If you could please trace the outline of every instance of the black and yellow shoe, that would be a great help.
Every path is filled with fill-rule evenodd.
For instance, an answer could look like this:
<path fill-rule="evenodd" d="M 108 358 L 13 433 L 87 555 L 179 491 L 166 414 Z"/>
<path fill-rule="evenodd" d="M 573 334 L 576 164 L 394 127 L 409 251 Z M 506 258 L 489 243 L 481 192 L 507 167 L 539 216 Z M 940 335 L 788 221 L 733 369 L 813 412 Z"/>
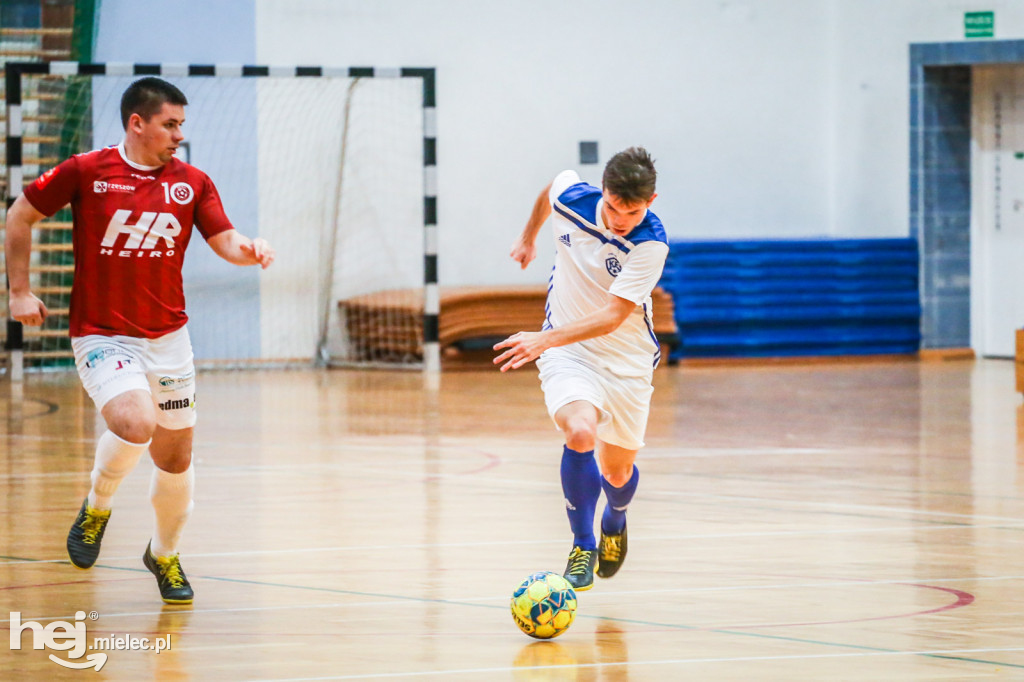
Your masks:
<path fill-rule="evenodd" d="M 576 591 L 587 591 L 593 586 L 594 574 L 598 559 L 597 550 L 584 550 L 579 546 L 574 546 L 569 556 L 563 577 L 569 582 Z"/>
<path fill-rule="evenodd" d="M 606 534 L 602 530 L 598 547 L 599 566 L 597 572 L 598 577 L 609 578 L 615 575 L 624 561 L 627 551 L 627 534 L 625 524 L 620 534 Z"/>
<path fill-rule="evenodd" d="M 162 600 L 169 604 L 189 604 L 193 602 L 194 593 L 181 567 L 178 554 L 165 557 L 156 557 L 151 553 L 151 542 L 147 547 L 143 558 L 145 566 L 153 573 L 157 580 Z"/>
<path fill-rule="evenodd" d="M 88 496 L 83 502 L 78 515 L 68 534 L 66 546 L 69 558 L 73 565 L 81 569 L 90 569 L 95 563 L 99 554 L 103 535 L 111 514 L 111 510 L 99 510 L 88 505 Z"/>

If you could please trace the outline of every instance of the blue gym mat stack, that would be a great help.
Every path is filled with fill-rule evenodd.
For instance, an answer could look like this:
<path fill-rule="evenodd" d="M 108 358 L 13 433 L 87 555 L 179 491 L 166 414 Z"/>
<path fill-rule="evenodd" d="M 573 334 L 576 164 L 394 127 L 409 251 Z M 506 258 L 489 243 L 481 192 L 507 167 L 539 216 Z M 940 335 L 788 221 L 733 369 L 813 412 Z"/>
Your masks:
<path fill-rule="evenodd" d="M 670 252 L 660 285 L 673 296 L 681 343 L 673 349 L 669 359 L 712 357 L 750 357 L 894 354 L 913 353 L 919 350 L 921 306 L 918 285 L 919 257 L 917 241 L 909 238 L 889 239 L 818 239 L 726 241 L 670 241 Z"/>

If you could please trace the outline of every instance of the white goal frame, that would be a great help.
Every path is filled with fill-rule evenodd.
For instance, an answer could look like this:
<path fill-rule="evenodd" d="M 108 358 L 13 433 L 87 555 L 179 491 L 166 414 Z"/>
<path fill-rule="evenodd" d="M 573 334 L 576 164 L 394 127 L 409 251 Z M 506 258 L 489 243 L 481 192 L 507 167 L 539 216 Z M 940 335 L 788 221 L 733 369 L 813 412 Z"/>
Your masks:
<path fill-rule="evenodd" d="M 9 208 L 23 190 L 23 162 L 22 75 L 112 76 L 219 77 L 261 78 L 275 77 L 292 78 L 342 77 L 357 78 L 391 77 L 420 79 L 422 85 L 424 194 L 423 203 L 424 312 L 422 322 L 423 370 L 431 375 L 440 372 L 439 315 L 440 300 L 437 277 L 437 185 L 436 170 L 437 152 L 436 129 L 436 74 L 434 68 L 405 67 L 401 68 L 237 65 L 94 63 L 56 61 L 52 62 L 9 62 L 5 64 L 5 99 L 7 119 L 6 160 L 8 180 L 4 204 Z M 13 319 L 7 319 L 4 349 L 8 352 L 9 375 L 12 381 L 22 382 L 24 374 L 24 343 L 22 325 Z"/>

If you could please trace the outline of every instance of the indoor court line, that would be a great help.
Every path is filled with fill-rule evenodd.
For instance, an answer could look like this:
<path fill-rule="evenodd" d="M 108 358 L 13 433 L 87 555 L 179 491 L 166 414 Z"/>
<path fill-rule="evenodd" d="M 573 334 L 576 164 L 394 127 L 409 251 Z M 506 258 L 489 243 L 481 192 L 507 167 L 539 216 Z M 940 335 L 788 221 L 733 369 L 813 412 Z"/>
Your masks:
<path fill-rule="evenodd" d="M 506 597 L 501 598 L 503 603 L 492 605 L 464 600 L 445 599 L 337 589 L 312 586 L 296 585 L 211 576 L 198 576 L 197 579 L 227 583 L 280 588 L 305 591 L 348 595 L 359 597 L 370 597 L 381 600 L 390 605 L 405 603 L 427 603 L 480 608 L 495 608 L 506 609 Z M 728 628 L 705 628 L 672 623 L 660 623 L 596 615 L 578 614 L 579 619 L 593 620 L 651 627 L 702 632 L 796 642 L 824 646 L 834 646 L 892 653 L 900 653 L 893 649 L 808 639 L 735 630 Z M 134 568 L 96 565 L 100 567 L 136 572 L 146 572 L 140 568 Z M 972 663 L 981 663 L 1006 666 L 1024 669 L 1024 665 L 1002 664 L 978 660 Z M 850 583 L 842 583 L 845 588 L 859 583 L 855 581 Z M 931 655 L 931 652 L 921 652 L 921 655 Z M 1023 648 L 1006 650 L 1024 650 Z"/>
<path fill-rule="evenodd" d="M 997 521 L 1009 529 L 1021 518 L 924 510 L 898 507 L 789 499 L 697 492 L 683 492 L 653 489 L 647 489 L 645 495 L 670 497 L 691 504 L 705 504 L 700 498 L 757 503 L 784 504 L 803 507 L 817 507 L 819 512 L 826 513 L 831 509 L 844 509 L 875 512 L 894 512 L 899 514 Z M 389 477 L 399 476 L 409 481 L 431 479 L 457 480 L 495 468 L 494 463 L 466 472 L 435 473 L 411 472 L 337 465 L 288 466 L 284 465 L 263 465 L 239 466 L 204 462 L 198 454 L 196 460 L 205 475 L 236 476 L 240 473 L 262 474 L 272 470 L 290 476 L 307 476 L 342 470 L 349 474 Z M 481 488 L 519 486 L 533 493 L 539 488 L 557 489 L 561 485 L 553 482 L 500 477 L 490 477 L 486 483 L 473 483 Z M 72 471 L 25 474 L 0 474 L 0 480 L 55 479 L 83 477 L 84 473 Z M 465 463 L 464 459 L 432 460 L 432 464 Z M 1002 499 L 993 497 L 975 496 L 975 499 Z M 691 475 L 692 480 L 701 479 L 702 475 Z M 902 493 L 913 492 L 898 489 L 891 492 Z M 965 523 L 963 527 L 982 527 Z M 484 457 L 498 457 L 484 452 Z"/>
<path fill-rule="evenodd" d="M 863 511 L 904 513 L 913 515 L 947 517 L 993 521 L 1011 525 L 1021 521 L 1020 517 L 1008 517 L 977 514 L 923 510 L 888 506 L 788 499 L 698 492 L 680 492 L 660 490 L 651 490 L 649 494 L 654 494 L 672 497 L 691 498 L 695 497 L 748 502 L 780 504 L 785 503 L 798 506 L 809 507 L 820 507 L 823 513 L 833 508 Z"/>
<path fill-rule="evenodd" d="M 866 652 L 889 655 L 911 655 L 949 659 L 965 662 L 1024 669 L 1024 665 L 953 656 L 954 650 L 935 652 L 924 651 L 906 652 L 878 647 L 777 635 L 724 628 L 705 628 L 682 624 L 579 614 L 576 618 L 651 627 L 711 633 L 840 648 L 855 649 L 862 655 Z M 507 604 L 493 605 L 446 599 L 364 592 L 321 587 L 212 576 L 197 576 L 198 579 L 266 587 L 277 587 L 312 592 L 342 594 L 388 600 L 390 604 L 405 603 L 425 603 L 491 609 L 507 609 Z M 772 660 L 771 657 L 754 657 L 749 659 L 743 658 L 709 659 L 703 662 L 741 662 L 747 660 Z M 358 679 L 362 677 L 385 677 L 394 675 L 380 674 L 381 675 L 305 678 L 294 679 Z M 994 651 L 1024 651 L 1022 648 L 962 650 L 963 653 Z M 144 573 L 147 569 L 101 566 L 113 570 Z M 419 676 L 436 674 L 431 673 L 412 673 L 402 676 Z M 680 660 L 673 663 L 693 663 L 701 660 Z M 437 674 L 456 674 L 460 671 L 444 671 Z M 645 664 L 633 660 L 630 664 Z"/>
<path fill-rule="evenodd" d="M 902 580 L 898 579 L 886 580 L 852 579 L 841 581 L 802 583 L 784 583 L 768 585 L 745 585 L 741 586 L 676 588 L 657 590 L 627 590 L 615 591 L 603 590 L 586 595 L 588 599 L 600 597 L 615 597 L 641 595 L 715 593 L 791 589 L 799 590 L 834 587 L 871 587 L 897 585 L 916 587 L 930 587 L 920 583 L 920 578 Z M 257 607 L 241 607 L 206 609 L 202 608 L 189 609 L 190 613 L 223 613 L 273 611 L 314 608 L 320 609 L 399 605 L 411 601 L 439 601 L 435 599 L 385 595 L 386 599 L 373 602 L 355 602 Z M 927 583 L 968 583 L 1024 580 L 1024 576 L 991 576 L 970 578 L 928 578 Z M 507 602 L 508 595 L 500 596 L 472 597 L 461 598 L 458 602 L 440 601 L 448 603 L 477 606 L 490 601 Z M 139 612 L 103 613 L 103 617 L 139 617 L 159 615 L 159 611 L 143 611 Z M 248 580 L 242 582 L 264 586 L 298 589 L 318 589 L 312 586 L 292 585 Z M 33 617 L 34 620 L 74 620 L 74 614 L 53 616 Z M 237 582 L 237 579 L 221 576 L 197 576 L 196 579 Z M 339 592 L 361 596 L 365 594 L 352 591 L 333 590 Z M 143 573 L 142 569 L 123 568 L 111 570 L 128 570 Z M 0 619 L 0 623 L 9 623 L 10 619 Z M 768 623 L 760 627 L 773 627 Z M 394 601 L 401 598 L 406 601 Z"/>
<path fill-rule="evenodd" d="M 1020 502 L 1020 498 L 1016 496 L 961 492 L 950 490 L 929 490 L 914 488 L 904 488 L 862 484 L 852 480 L 841 480 L 830 479 L 818 481 L 819 486 L 818 491 L 845 491 L 849 490 L 865 492 L 875 492 L 901 494 L 910 494 L 922 496 L 953 497 L 989 501 L 1007 501 Z M 760 484 L 764 484 L 764 479 L 751 476 L 745 476 L 732 474 L 724 475 L 705 473 L 679 473 L 687 478 Z M 781 487 L 789 487 L 798 491 L 802 492 L 803 483 L 798 481 L 780 481 L 772 483 Z M 662 475 L 674 475 L 666 472 Z"/>
<path fill-rule="evenodd" d="M 1024 530 L 1024 521 L 1018 521 L 1018 525 L 1005 523 L 991 524 L 969 524 L 933 522 L 937 525 L 817 529 L 805 529 L 782 531 L 760 531 L 729 533 L 634 536 L 634 541 L 639 540 L 647 542 L 779 537 L 805 537 L 868 534 L 913 531 L 929 531 L 1000 530 L 1015 531 Z M 432 543 L 421 543 L 298 548 L 258 550 L 241 550 L 229 552 L 200 552 L 187 554 L 191 558 L 240 557 L 372 551 L 410 550 L 452 548 L 475 548 L 492 546 L 565 544 L 565 538 L 543 539 Z M 68 558 L 39 559 L 1 556 L 0 567 L 27 564 L 55 564 L 68 563 Z M 104 558 L 107 564 L 128 561 L 135 561 L 139 558 L 132 555 Z"/>
<path fill-rule="evenodd" d="M 848 657 L 879 655 L 900 655 L 942 658 L 964 662 L 1024 669 L 1024 665 L 955 656 L 959 653 L 972 653 L 1024 651 L 1024 647 L 928 651 L 902 651 L 855 644 L 817 640 L 722 628 L 706 628 L 675 623 L 667 623 L 580 614 L 576 618 L 651 627 L 684 630 L 833 647 L 856 649 L 857 653 L 833 654 L 815 654 L 774 657 L 747 657 L 704 659 L 685 659 L 652 662 L 638 661 L 594 665 L 626 665 L 679 664 L 710 662 L 727 662 Z M 373 597 L 385 600 L 390 605 L 424 603 L 505 610 L 507 605 L 490 605 L 443 599 L 375 593 L 367 593 L 327 588 L 266 582 L 209 576 L 197 576 L 209 580 L 272 587 L 278 587 L 310 591 Z M 381 674 L 303 678 L 285 678 L 290 682 L 294 680 L 319 680 L 422 676 L 430 676 L 444 674 L 468 674 L 472 672 L 487 672 L 493 669 L 455 670 L 420 672 L 397 674 Z M 120 570 L 144 573 L 143 569 L 124 568 Z M 515 668 L 498 668 L 493 671 L 507 671 Z"/>
<path fill-rule="evenodd" d="M 884 580 L 854 579 L 849 580 L 805 583 L 784 583 L 768 585 L 744 585 L 740 586 L 676 588 L 657 590 L 625 590 L 615 591 L 603 590 L 589 594 L 587 598 L 669 594 L 714 593 L 792 589 L 800 590 L 835 587 L 869 587 L 898 585 L 914 587 L 931 587 L 920 583 L 920 578 L 902 580 L 898 579 Z M 434 599 L 423 599 L 415 597 L 400 597 L 405 601 L 396 601 L 397 596 L 385 595 L 387 599 L 371 602 L 350 602 L 323 604 L 297 604 L 259 607 L 203 608 L 190 608 L 189 613 L 225 613 L 275 611 L 301 609 L 360 608 L 370 606 L 394 606 L 421 601 L 438 601 Z M 1024 576 L 992 576 L 971 578 L 929 578 L 928 583 L 968 583 L 1024 580 Z M 478 606 L 488 602 L 507 602 L 508 595 L 479 597 L 466 597 L 459 600 L 458 604 Z M 136 612 L 102 613 L 101 616 L 110 618 L 119 617 L 128 618 L 160 615 L 161 611 L 142 611 Z M 245 581 L 249 584 L 297 589 L 312 589 L 307 586 Z M 52 616 L 33 616 L 32 620 L 74 620 L 74 613 Z M 196 579 L 237 581 L 224 576 L 197 576 Z M 778 625 L 766 624 L 752 627 L 773 627 Z M 360 595 L 364 593 L 339 591 L 347 594 Z M 142 569 L 114 569 L 142 572 Z M 0 623 L 9 623 L 11 619 L 0 619 Z"/>
<path fill-rule="evenodd" d="M 689 659 L 668 659 L 653 661 L 640 661 L 577 663 L 562 665 L 514 666 L 468 669 L 453 669 L 437 671 L 420 671 L 400 673 L 380 673 L 334 676 L 260 679 L 260 682 L 312 682 L 324 680 L 372 679 L 452 675 L 463 675 L 487 673 L 504 673 L 529 670 L 555 670 L 598 669 L 627 666 L 673 665 L 769 661 L 878 657 L 885 656 L 922 656 L 949 659 L 963 662 L 1005 666 L 1013 668 L 1024 668 L 1020 665 L 960 657 L 952 654 L 1013 652 L 1024 651 L 1024 647 L 1002 648 L 965 649 L 934 651 L 891 651 L 883 650 L 846 653 L 766 656 L 748 656 Z"/>

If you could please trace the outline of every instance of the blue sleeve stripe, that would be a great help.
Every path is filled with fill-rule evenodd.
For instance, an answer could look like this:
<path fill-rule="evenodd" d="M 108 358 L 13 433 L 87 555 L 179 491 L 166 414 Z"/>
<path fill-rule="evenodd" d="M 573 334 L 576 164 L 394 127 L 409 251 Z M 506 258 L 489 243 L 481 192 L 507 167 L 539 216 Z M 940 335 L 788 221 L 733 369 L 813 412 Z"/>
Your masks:
<path fill-rule="evenodd" d="M 553 206 L 555 211 L 573 223 L 580 229 L 595 237 L 603 243 L 614 245 L 622 251 L 627 254 L 631 251 L 627 246 L 617 240 L 608 238 L 601 234 L 596 228 L 589 225 L 577 215 L 569 210 L 557 202 Z"/>
<path fill-rule="evenodd" d="M 661 356 L 661 351 L 660 344 L 655 333 L 654 332 L 649 317 L 648 309 L 646 303 L 642 305 L 644 313 L 644 321 L 648 332 L 655 346 L 656 350 L 654 354 L 653 364 L 654 368 L 658 366 Z"/>

